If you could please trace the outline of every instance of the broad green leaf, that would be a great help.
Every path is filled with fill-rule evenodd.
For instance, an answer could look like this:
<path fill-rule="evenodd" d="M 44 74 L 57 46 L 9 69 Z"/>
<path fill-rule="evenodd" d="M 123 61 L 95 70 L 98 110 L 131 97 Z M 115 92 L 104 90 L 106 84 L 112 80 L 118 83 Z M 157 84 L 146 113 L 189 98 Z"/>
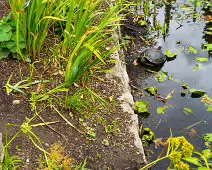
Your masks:
<path fill-rule="evenodd" d="M 156 81 L 160 82 L 164 82 L 166 80 L 167 76 L 167 72 L 159 71 L 156 76 L 155 79 Z"/>
<path fill-rule="evenodd" d="M 193 46 L 189 46 L 189 50 L 191 53 L 198 54 L 198 52 Z"/>
<path fill-rule="evenodd" d="M 0 32 L 0 42 L 7 41 L 9 41 L 11 39 L 12 33 L 13 32 L 3 32 L 1 29 Z"/>
<path fill-rule="evenodd" d="M 195 58 L 197 61 L 202 62 L 208 62 L 208 58 Z"/>
<path fill-rule="evenodd" d="M 5 32 L 10 32 L 11 30 L 11 26 L 7 24 L 4 24 L 0 25 L 0 31 Z"/>
<path fill-rule="evenodd" d="M 17 48 L 16 43 L 15 41 L 9 41 L 5 42 L 6 47 L 13 53 L 16 53 Z"/>
<path fill-rule="evenodd" d="M 150 108 L 149 104 L 147 104 L 149 103 L 141 100 L 134 103 L 134 109 L 138 114 L 143 113 L 147 113 L 145 112 L 149 113 L 148 109 Z"/>
<path fill-rule="evenodd" d="M 200 164 L 201 160 L 195 157 L 189 157 L 191 158 L 187 157 L 188 158 L 184 158 L 182 159 L 197 166 L 202 167 L 202 165 L 201 162 Z"/>
<path fill-rule="evenodd" d="M 204 167 L 198 167 L 198 170 L 208 170 L 208 168 Z"/>
<path fill-rule="evenodd" d="M 144 90 L 148 92 L 148 93 L 152 95 L 156 95 L 157 93 L 158 88 L 152 87 L 148 87 L 150 88 L 144 88 Z"/>
<path fill-rule="evenodd" d="M 206 94 L 206 92 L 202 90 L 192 89 L 190 89 L 189 92 L 191 92 L 191 97 L 193 98 L 197 98 L 201 97 Z"/>
<path fill-rule="evenodd" d="M 183 110 L 184 114 L 189 115 L 193 113 L 193 111 L 189 108 L 184 108 L 184 112 Z"/>
<path fill-rule="evenodd" d="M 178 55 L 170 52 L 172 51 L 169 50 L 166 50 L 166 54 L 167 58 L 172 59 L 176 57 Z"/>
<path fill-rule="evenodd" d="M 4 59 L 2 58 L 7 58 L 8 56 L 11 52 L 7 49 L 2 49 L 0 52 L 0 60 Z"/>
<path fill-rule="evenodd" d="M 167 106 L 163 106 L 165 107 L 159 107 L 157 108 L 157 112 L 158 114 L 162 114 L 166 113 L 167 110 Z"/>
<path fill-rule="evenodd" d="M 203 156 L 207 159 L 208 159 L 212 158 L 212 151 L 210 149 L 206 149 L 202 151 Z"/>
<path fill-rule="evenodd" d="M 204 135 L 204 140 L 207 142 L 212 142 L 212 133 L 208 133 Z"/>

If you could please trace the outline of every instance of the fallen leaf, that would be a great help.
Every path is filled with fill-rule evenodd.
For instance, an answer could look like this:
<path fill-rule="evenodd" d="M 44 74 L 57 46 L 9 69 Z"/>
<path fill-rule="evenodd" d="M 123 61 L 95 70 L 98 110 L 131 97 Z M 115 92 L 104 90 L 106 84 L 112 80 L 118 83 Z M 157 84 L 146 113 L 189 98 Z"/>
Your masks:
<path fill-rule="evenodd" d="M 79 85 L 76 83 L 73 84 L 73 85 L 78 88 L 79 88 Z"/>
<path fill-rule="evenodd" d="M 159 94 L 155 96 L 156 101 L 157 100 L 165 103 L 166 101 L 166 99 Z"/>
<path fill-rule="evenodd" d="M 212 105 L 212 99 L 210 98 L 211 97 L 206 94 L 205 93 L 202 97 L 201 102 L 206 103 Z"/>
<path fill-rule="evenodd" d="M 156 150 L 159 146 L 165 146 L 166 141 L 165 143 L 163 140 L 163 138 L 156 138 L 158 139 L 154 140 Z"/>
<path fill-rule="evenodd" d="M 114 96 L 111 96 L 107 98 L 110 100 L 108 101 L 113 102 L 114 100 Z"/>

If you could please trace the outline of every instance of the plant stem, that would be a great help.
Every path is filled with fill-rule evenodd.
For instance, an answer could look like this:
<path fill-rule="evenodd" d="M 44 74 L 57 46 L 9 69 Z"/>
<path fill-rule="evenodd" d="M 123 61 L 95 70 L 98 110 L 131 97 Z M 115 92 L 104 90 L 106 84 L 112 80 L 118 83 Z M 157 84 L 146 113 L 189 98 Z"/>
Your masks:
<path fill-rule="evenodd" d="M 148 164 L 140 169 L 140 170 L 144 170 L 150 167 L 152 167 L 152 166 L 160 161 L 161 161 L 167 158 L 176 154 L 178 154 L 178 152 L 176 153 L 177 152 L 170 154 L 158 159 L 154 161 L 149 164 Z"/>

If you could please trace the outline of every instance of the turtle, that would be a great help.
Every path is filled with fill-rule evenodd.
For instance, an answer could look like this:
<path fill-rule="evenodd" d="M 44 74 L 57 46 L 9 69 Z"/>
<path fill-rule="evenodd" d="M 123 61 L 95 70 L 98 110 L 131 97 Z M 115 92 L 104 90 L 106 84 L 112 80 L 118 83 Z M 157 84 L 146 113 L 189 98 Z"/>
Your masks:
<path fill-rule="evenodd" d="M 157 47 L 159 48 L 148 48 L 140 52 L 139 56 L 134 62 L 135 66 L 136 65 L 140 62 L 141 63 L 149 66 L 162 65 L 166 62 L 167 59 L 165 55 L 162 53 L 161 48 L 162 47 Z"/>

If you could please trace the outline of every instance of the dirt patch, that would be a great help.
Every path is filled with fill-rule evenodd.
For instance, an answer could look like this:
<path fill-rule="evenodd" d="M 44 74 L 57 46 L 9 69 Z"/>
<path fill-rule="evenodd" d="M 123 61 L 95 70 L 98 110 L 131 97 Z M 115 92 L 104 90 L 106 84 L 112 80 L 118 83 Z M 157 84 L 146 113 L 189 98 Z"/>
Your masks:
<path fill-rule="evenodd" d="M 95 113 L 89 113 L 89 118 L 84 120 L 88 125 L 95 129 L 96 136 L 95 140 L 89 140 L 86 135 L 82 135 L 61 119 L 56 112 L 49 108 L 44 110 L 40 115 L 42 119 L 36 119 L 32 124 L 41 123 L 43 119 L 46 122 L 59 122 L 50 126 L 55 129 L 53 130 L 46 126 L 33 128 L 33 132 L 40 138 L 43 144 L 44 148 L 48 150 L 50 146 L 55 142 L 60 143 L 66 147 L 66 151 L 76 160 L 84 161 L 87 157 L 89 167 L 93 169 L 104 169 L 107 167 L 114 169 L 138 169 L 143 166 L 144 162 L 143 157 L 139 151 L 134 145 L 134 136 L 130 133 L 128 127 L 132 124 L 130 116 L 127 112 L 123 112 L 123 109 L 119 106 L 120 102 L 120 97 L 122 86 L 119 78 L 109 79 L 105 77 L 105 74 L 100 74 L 91 79 L 88 85 L 99 95 L 108 101 L 109 96 L 114 96 L 117 107 L 111 109 L 107 111 L 101 108 Z M 26 118 L 31 118 L 35 113 L 31 111 L 31 107 L 29 103 L 29 98 L 30 94 L 20 95 L 7 95 L 4 87 L 11 73 L 13 73 L 13 77 L 12 82 L 16 83 L 22 79 L 27 78 L 29 71 L 29 65 L 15 61 L 16 60 L 9 59 L 9 60 L 0 62 L 0 71 L 2 75 L 0 78 L 1 87 L 0 91 L 1 95 L 0 110 L 1 115 L 0 120 L 0 128 L 3 135 L 3 139 L 5 139 L 6 123 L 20 125 L 24 122 Z M 35 169 L 38 165 L 38 159 L 42 154 L 25 135 L 20 135 L 11 143 L 10 152 L 14 155 L 19 155 L 24 161 L 23 169 Z M 83 116 L 79 113 L 75 114 L 73 120 L 69 115 L 69 111 L 60 108 L 61 113 L 80 130 L 84 130 L 82 126 L 79 122 L 79 118 Z M 114 134 L 107 134 L 104 129 L 115 121 L 119 130 Z M 16 126 L 17 127 L 8 127 L 9 139 L 18 132 L 20 127 Z M 13 105 L 13 100 L 21 100 L 21 104 Z M 98 122 L 98 118 L 102 118 L 106 121 L 104 124 Z M 104 143 L 108 140 L 108 144 Z"/>

